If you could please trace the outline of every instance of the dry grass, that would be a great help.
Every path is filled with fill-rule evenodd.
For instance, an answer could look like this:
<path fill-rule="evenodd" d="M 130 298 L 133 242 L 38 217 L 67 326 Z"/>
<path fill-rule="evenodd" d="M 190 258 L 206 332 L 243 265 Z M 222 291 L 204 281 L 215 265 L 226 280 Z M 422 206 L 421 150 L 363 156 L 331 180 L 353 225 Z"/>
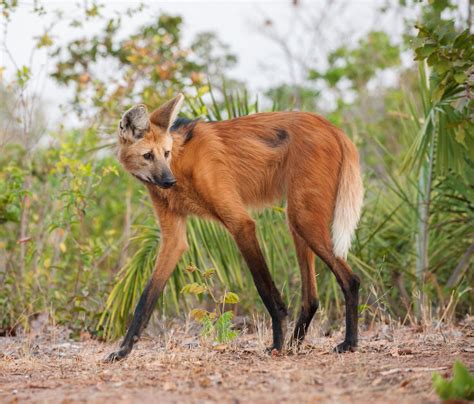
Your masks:
<path fill-rule="evenodd" d="M 307 342 L 297 355 L 269 356 L 263 353 L 263 340 L 268 334 L 260 325 L 255 333 L 244 333 L 230 346 L 216 346 L 196 338 L 193 327 L 172 327 L 161 337 L 143 338 L 129 358 L 119 363 L 110 365 L 100 362 L 115 346 L 92 340 L 77 342 L 68 340 L 64 331 L 52 327 L 39 335 L 0 339 L 0 402 L 7 402 L 105 402 L 138 402 L 142 401 L 179 402 L 313 402 L 317 401 L 348 402 L 434 402 L 438 401 L 431 387 L 431 371 L 438 368 L 441 373 L 449 374 L 454 360 L 459 358 L 472 369 L 474 365 L 474 322 L 471 317 L 460 326 L 434 330 L 418 330 L 413 328 L 381 326 L 362 333 L 359 352 L 349 354 L 336 355 L 330 350 L 341 338 L 341 333 L 328 337 L 321 336 L 320 330 L 313 328 Z"/>

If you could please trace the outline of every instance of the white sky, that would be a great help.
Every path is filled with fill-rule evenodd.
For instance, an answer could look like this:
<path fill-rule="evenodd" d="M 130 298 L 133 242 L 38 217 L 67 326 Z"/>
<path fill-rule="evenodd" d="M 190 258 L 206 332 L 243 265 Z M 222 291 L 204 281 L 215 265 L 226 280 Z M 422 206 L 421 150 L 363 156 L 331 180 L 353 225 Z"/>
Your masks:
<path fill-rule="evenodd" d="M 148 22 L 155 16 L 162 12 L 181 15 L 184 21 L 183 36 L 185 44 L 189 44 L 197 32 L 215 30 L 222 41 L 230 45 L 230 50 L 238 55 L 239 62 L 232 75 L 247 82 L 252 92 L 260 92 L 269 87 L 285 81 L 300 80 L 298 72 L 291 73 L 280 48 L 261 33 L 264 21 L 270 19 L 276 32 L 282 34 L 289 49 L 313 63 L 317 63 L 326 52 L 343 43 L 353 43 L 370 30 L 381 29 L 387 32 L 398 42 L 402 33 L 404 16 L 395 11 L 382 15 L 376 11 L 385 4 L 388 0 L 336 0 L 333 8 L 327 7 L 331 2 L 327 0 L 300 1 L 301 6 L 294 8 L 290 0 L 280 1 L 208 1 L 189 0 L 185 1 L 144 1 L 147 10 L 125 24 L 124 35 L 134 32 L 140 26 Z M 52 15 L 38 17 L 30 12 L 33 1 L 20 1 L 21 7 L 13 16 L 7 32 L 6 44 L 16 64 L 33 66 L 32 90 L 40 93 L 48 110 L 54 111 L 58 105 L 65 102 L 70 93 L 62 87 L 58 87 L 46 74 L 51 68 L 45 50 L 36 50 L 32 64 L 30 60 L 31 50 L 35 48 L 36 39 L 54 19 Z M 53 38 L 56 43 L 64 43 L 83 33 L 63 22 L 55 27 Z M 122 13 L 126 8 L 141 3 L 137 1 L 108 1 L 101 13 L 107 17 L 116 12 Z M 76 8 L 76 1 L 45 1 L 46 10 L 59 9 L 70 19 Z M 11 78 L 16 68 L 2 48 L 0 65 L 6 67 L 5 78 Z M 296 25 L 298 14 L 307 20 L 313 21 L 306 31 Z M 89 32 L 97 31 L 104 25 L 94 20 L 87 25 Z M 306 33 L 312 30 L 317 20 L 321 33 L 314 38 Z M 328 8 L 332 10 L 319 22 L 322 13 Z M 306 34 L 299 37 L 298 32 Z M 397 4 L 397 0 L 389 2 Z M 415 10 L 410 14 L 415 15 Z"/>

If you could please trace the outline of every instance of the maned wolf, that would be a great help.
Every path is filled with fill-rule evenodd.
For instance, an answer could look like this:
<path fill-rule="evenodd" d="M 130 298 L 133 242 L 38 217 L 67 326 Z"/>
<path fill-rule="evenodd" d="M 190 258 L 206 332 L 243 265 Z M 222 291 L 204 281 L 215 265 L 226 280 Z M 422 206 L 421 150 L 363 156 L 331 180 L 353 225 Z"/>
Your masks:
<path fill-rule="evenodd" d="M 284 340 L 287 310 L 280 294 L 272 279 L 256 236 L 255 223 L 246 209 L 271 203 L 285 196 L 287 201 L 287 219 L 294 241 L 301 273 L 302 293 L 302 306 L 292 337 L 294 344 L 302 341 L 319 304 L 314 266 L 314 254 L 318 255 L 333 272 L 344 294 L 346 310 L 346 332 L 344 341 L 334 349 L 338 352 L 352 351 L 357 346 L 358 296 L 360 282 L 345 260 L 361 212 L 363 192 L 357 149 L 343 132 L 321 117 L 310 113 L 296 112 L 261 113 L 221 122 L 192 121 L 176 118 L 184 98 L 181 94 L 149 114 L 143 105 L 134 106 L 124 114 L 120 122 L 118 158 L 126 170 L 146 185 L 161 228 L 162 240 L 155 270 L 140 298 L 130 327 L 119 349 L 108 357 L 108 361 L 120 360 L 128 354 L 146 326 L 159 296 L 178 261 L 187 248 L 186 219 L 189 214 L 219 221 L 232 235 L 250 270 L 257 289 L 272 319 L 273 339 L 272 349 L 281 350 Z"/>

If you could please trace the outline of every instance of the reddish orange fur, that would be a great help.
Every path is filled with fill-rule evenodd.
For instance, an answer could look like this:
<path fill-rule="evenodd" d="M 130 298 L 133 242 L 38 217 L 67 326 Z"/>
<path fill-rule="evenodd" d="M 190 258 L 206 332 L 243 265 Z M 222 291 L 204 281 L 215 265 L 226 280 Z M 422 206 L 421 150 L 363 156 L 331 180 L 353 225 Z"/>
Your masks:
<path fill-rule="evenodd" d="M 178 182 L 172 190 L 162 190 L 149 185 L 153 200 L 166 202 L 171 210 L 184 215 L 191 213 L 219 220 L 215 205 L 225 200 L 229 210 L 239 211 L 247 206 L 259 207 L 267 205 L 287 195 L 289 210 L 314 210 L 304 203 L 307 197 L 313 201 L 318 201 L 319 208 L 324 212 L 321 224 L 330 226 L 337 190 L 339 170 L 342 156 L 341 143 L 353 144 L 338 129 L 322 118 L 310 113 L 287 112 L 283 113 L 263 113 L 221 122 L 200 122 L 194 127 L 192 139 L 183 147 L 180 132 L 174 134 L 171 168 Z M 274 131 L 286 130 L 290 138 L 277 147 L 269 147 L 264 141 L 275 136 Z M 150 140 L 156 141 L 156 133 L 150 133 Z"/>

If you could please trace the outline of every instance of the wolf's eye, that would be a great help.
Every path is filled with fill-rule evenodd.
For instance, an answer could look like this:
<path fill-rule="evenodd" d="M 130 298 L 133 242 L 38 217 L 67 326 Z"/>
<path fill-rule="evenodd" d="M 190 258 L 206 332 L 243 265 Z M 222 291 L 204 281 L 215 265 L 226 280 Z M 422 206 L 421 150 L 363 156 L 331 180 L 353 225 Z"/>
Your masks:
<path fill-rule="evenodd" d="M 165 151 L 164 153 L 164 157 L 167 158 L 169 157 L 170 153 L 170 151 Z"/>
<path fill-rule="evenodd" d="M 143 155 L 144 159 L 149 160 L 153 160 L 154 158 L 154 156 L 152 152 L 149 152 Z"/>

